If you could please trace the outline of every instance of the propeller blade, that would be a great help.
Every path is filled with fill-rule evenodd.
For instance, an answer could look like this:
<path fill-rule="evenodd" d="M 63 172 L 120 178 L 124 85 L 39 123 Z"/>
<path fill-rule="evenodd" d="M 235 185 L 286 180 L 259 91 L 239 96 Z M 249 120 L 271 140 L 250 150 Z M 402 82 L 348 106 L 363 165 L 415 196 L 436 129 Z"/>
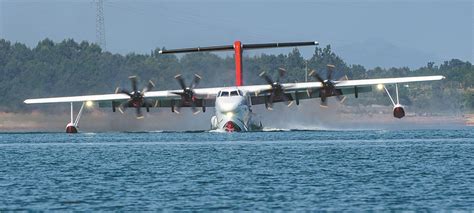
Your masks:
<path fill-rule="evenodd" d="M 129 100 L 125 102 L 124 102 L 119 105 L 119 111 L 123 114 L 126 110 L 131 104 L 131 101 L 133 100 Z"/>
<path fill-rule="evenodd" d="M 272 85 L 274 83 L 272 79 L 268 76 L 266 72 L 264 72 L 266 71 L 262 72 L 259 76 L 263 78 L 264 78 L 264 79 L 267 83 Z"/>
<path fill-rule="evenodd" d="M 118 105 L 118 108 L 121 113 L 124 113 L 125 109 L 129 107 L 134 107 L 136 111 L 137 119 L 140 119 L 144 117 L 142 113 L 141 107 L 143 106 L 147 107 L 147 111 L 149 111 L 149 107 L 151 107 L 154 105 L 144 98 L 144 94 L 149 91 L 153 89 L 156 85 L 150 80 L 145 88 L 140 92 L 138 91 L 137 82 L 137 77 L 135 76 L 130 76 L 129 78 L 131 82 L 131 84 L 133 91 L 131 92 L 128 90 L 117 87 L 115 91 L 116 94 L 127 94 L 130 98 L 125 102 L 120 103 L 120 105 Z"/>
<path fill-rule="evenodd" d="M 170 92 L 176 95 L 182 96 L 185 94 L 182 92 Z"/>
<path fill-rule="evenodd" d="M 117 87 L 115 91 L 115 94 L 125 94 L 129 96 L 131 96 L 131 94 L 128 90 L 124 89 L 122 89 L 119 87 Z"/>
<path fill-rule="evenodd" d="M 192 89 L 194 89 L 199 83 L 201 79 L 201 75 L 200 77 L 197 73 L 196 75 L 195 73 L 193 81 L 190 87 Z"/>
<path fill-rule="evenodd" d="M 312 70 L 309 75 L 314 77 L 320 82 L 324 84 L 324 81 L 320 76 L 315 70 Z"/>
<path fill-rule="evenodd" d="M 325 107 L 327 107 L 327 100 L 326 91 L 323 87 L 320 91 L 320 95 L 321 101 L 320 106 Z"/>
<path fill-rule="evenodd" d="M 326 99 L 323 100 L 322 98 L 320 105 L 320 107 L 324 107 L 327 108 L 328 107 Z"/>
<path fill-rule="evenodd" d="M 273 90 L 270 96 L 268 106 L 269 104 L 270 108 L 272 108 L 275 96 L 275 92 Z"/>
<path fill-rule="evenodd" d="M 310 97 L 311 97 L 312 91 L 313 90 L 307 89 L 306 92 L 307 96 Z"/>
<path fill-rule="evenodd" d="M 281 99 L 285 102 L 288 107 L 291 106 L 292 102 L 293 101 L 289 101 L 292 99 L 289 94 L 284 93 L 281 95 Z"/>
<path fill-rule="evenodd" d="M 336 97 L 339 101 L 341 104 L 345 99 L 346 98 L 344 95 L 343 96 L 341 91 L 334 88 L 334 91 L 333 89 L 335 96 L 336 94 Z"/>
<path fill-rule="evenodd" d="M 339 95 L 337 96 L 336 96 L 339 101 L 341 104 L 345 101 L 346 97 L 347 96 Z"/>
<path fill-rule="evenodd" d="M 285 70 L 287 69 L 282 68 L 278 68 L 279 72 L 279 74 L 281 77 L 285 76 L 287 71 Z"/>
<path fill-rule="evenodd" d="M 121 114 L 124 114 L 125 107 L 124 109 L 123 104 L 122 102 L 118 107 L 118 109 Z"/>
<path fill-rule="evenodd" d="M 174 112 L 177 114 L 180 114 L 181 106 L 175 106 L 174 108 Z"/>
<path fill-rule="evenodd" d="M 130 76 L 129 78 L 131 82 L 132 86 L 132 88 L 133 92 L 137 92 L 138 88 L 137 87 L 137 77 L 135 76 Z"/>
<path fill-rule="evenodd" d="M 192 102 L 192 107 L 193 115 L 195 115 L 199 113 L 200 112 L 197 108 L 195 102 Z"/>
<path fill-rule="evenodd" d="M 290 101 L 287 103 L 287 107 L 291 107 L 293 105 L 294 101 Z"/>
<path fill-rule="evenodd" d="M 344 81 L 349 80 L 347 76 L 348 75 L 346 75 L 342 76 L 339 80 L 340 81 Z"/>
<path fill-rule="evenodd" d="M 175 80 L 176 79 L 183 90 L 186 89 L 186 85 L 184 81 L 184 79 L 183 79 L 181 74 L 179 74 L 175 76 Z"/>
<path fill-rule="evenodd" d="M 137 107 L 135 108 L 136 110 L 136 115 L 137 117 L 135 118 L 140 119 L 144 118 L 144 117 L 141 111 L 141 107 Z"/>
<path fill-rule="evenodd" d="M 332 78 L 333 68 L 334 70 L 335 66 L 331 64 L 329 64 L 327 65 L 328 71 L 327 76 L 327 80 L 331 80 Z"/>
<path fill-rule="evenodd" d="M 155 85 L 153 81 L 149 80 L 149 81 L 146 87 L 142 90 L 141 94 L 142 96 L 147 92 L 151 90 L 155 87 Z"/>
<path fill-rule="evenodd" d="M 278 68 L 279 76 L 278 74 L 277 81 L 275 82 L 280 82 L 280 79 L 284 77 L 287 71 L 283 68 Z"/>

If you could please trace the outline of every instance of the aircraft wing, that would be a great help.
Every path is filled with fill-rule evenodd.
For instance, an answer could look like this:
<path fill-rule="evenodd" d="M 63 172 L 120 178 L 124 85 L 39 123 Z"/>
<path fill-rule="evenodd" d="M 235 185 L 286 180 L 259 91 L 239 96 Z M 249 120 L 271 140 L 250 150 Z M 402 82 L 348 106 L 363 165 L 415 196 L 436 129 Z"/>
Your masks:
<path fill-rule="evenodd" d="M 129 98 L 130 97 L 124 94 L 104 94 L 102 95 L 93 95 L 79 96 L 59 97 L 47 98 L 29 99 L 25 100 L 24 103 L 29 104 L 34 104 L 53 103 L 64 103 L 75 102 L 96 101 L 119 101 L 128 100 Z"/>
<path fill-rule="evenodd" d="M 438 75 L 439 76 L 426 76 L 412 77 L 390 78 L 369 79 L 357 80 L 332 81 L 335 88 L 339 93 L 341 95 L 345 95 L 372 91 L 372 87 L 375 85 L 395 84 L 402 83 L 418 82 L 442 80 L 446 77 Z M 317 98 L 321 98 L 319 90 L 323 88 L 322 82 L 304 82 L 302 83 L 287 83 L 281 84 L 284 94 L 274 98 L 272 102 L 278 102 Z M 252 99 L 252 105 L 266 104 L 272 94 L 272 85 L 256 85 L 254 86 L 243 86 L 238 88 L 250 92 Z M 335 94 L 331 94 L 326 97 L 335 96 Z M 282 96 L 286 96 L 286 98 L 282 98 Z"/>
<path fill-rule="evenodd" d="M 445 78 L 444 76 L 422 76 L 418 77 L 387 78 L 373 79 L 354 80 L 338 81 L 333 81 L 335 88 L 339 90 L 343 95 L 366 92 L 370 92 L 373 85 L 417 82 L 441 80 Z M 96 95 L 76 96 L 30 99 L 25 100 L 24 103 L 29 104 L 58 103 L 83 102 L 91 101 L 99 103 L 100 107 L 118 106 L 131 98 L 125 94 L 103 94 L 101 95 Z M 287 83 L 281 84 L 285 94 L 292 100 L 301 99 L 320 98 L 319 91 L 324 85 L 320 82 L 304 82 L 300 83 Z M 190 107 L 193 105 L 180 102 L 183 99 L 177 94 L 183 90 L 164 90 L 162 91 L 149 91 L 144 94 L 144 98 L 152 103 L 151 107 L 171 107 L 175 105 L 182 107 Z M 197 100 L 194 107 L 214 107 L 215 98 L 220 90 L 236 87 L 215 87 L 211 88 L 203 88 L 193 89 Z M 268 84 L 260 85 L 239 86 L 237 88 L 250 94 L 253 105 L 265 103 L 271 93 L 272 86 Z M 285 99 L 277 99 L 273 102 L 281 102 Z"/>
<path fill-rule="evenodd" d="M 23 102 L 29 104 L 63 103 L 80 102 L 86 102 L 90 101 L 96 103 L 98 103 L 100 107 L 106 107 L 117 106 L 131 99 L 127 94 L 102 94 L 100 95 L 70 96 L 64 97 L 41 98 L 33 99 L 28 99 Z M 181 103 L 180 104 L 181 96 L 175 93 L 183 92 L 180 90 L 165 90 L 161 91 L 149 91 L 144 94 L 144 98 L 153 104 L 149 107 L 170 107 L 174 105 L 178 105 L 181 107 L 191 107 L 191 104 Z M 194 90 L 197 100 L 194 107 L 213 107 L 214 103 L 215 97 L 221 88 L 217 87 L 215 88 L 208 88 L 196 89 Z"/>
<path fill-rule="evenodd" d="M 411 77 L 389 78 L 371 79 L 355 80 L 351 80 L 341 81 L 337 83 L 337 87 L 341 87 L 360 86 L 376 85 L 381 84 L 390 84 L 405 83 L 416 82 L 433 81 L 445 79 L 445 77 L 440 75 L 436 76 L 425 76 Z"/>

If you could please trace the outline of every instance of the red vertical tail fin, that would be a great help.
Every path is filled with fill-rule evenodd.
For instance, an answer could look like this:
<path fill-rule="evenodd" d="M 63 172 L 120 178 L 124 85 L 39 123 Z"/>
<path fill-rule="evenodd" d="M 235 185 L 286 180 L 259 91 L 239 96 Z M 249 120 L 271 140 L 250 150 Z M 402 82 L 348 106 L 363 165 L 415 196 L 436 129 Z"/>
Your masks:
<path fill-rule="evenodd" d="M 241 86 L 243 85 L 242 66 L 242 45 L 240 41 L 236 41 L 234 42 L 235 62 L 235 71 L 236 77 L 235 75 L 236 81 L 236 86 Z"/>
<path fill-rule="evenodd" d="M 243 86 L 242 60 L 242 53 L 244 49 L 252 49 L 269 48 L 290 47 L 299 46 L 303 46 L 318 45 L 318 42 L 314 41 L 306 42 L 297 42 L 275 43 L 271 43 L 249 44 L 243 44 L 239 41 L 235 41 L 233 45 L 216 46 L 204 47 L 191 48 L 168 50 L 162 50 L 159 52 L 160 54 L 177 53 L 201 52 L 204 51 L 221 51 L 234 50 L 235 54 L 235 62 L 236 86 Z"/>

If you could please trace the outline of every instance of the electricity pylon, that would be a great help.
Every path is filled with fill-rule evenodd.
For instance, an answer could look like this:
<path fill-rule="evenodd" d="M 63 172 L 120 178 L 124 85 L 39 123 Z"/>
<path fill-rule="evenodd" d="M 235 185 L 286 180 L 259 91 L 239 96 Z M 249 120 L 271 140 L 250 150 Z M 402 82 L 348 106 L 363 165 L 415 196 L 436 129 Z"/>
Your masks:
<path fill-rule="evenodd" d="M 96 42 L 103 50 L 104 51 L 106 50 L 106 46 L 105 29 L 104 17 L 103 4 L 103 0 L 95 0 L 96 6 Z"/>

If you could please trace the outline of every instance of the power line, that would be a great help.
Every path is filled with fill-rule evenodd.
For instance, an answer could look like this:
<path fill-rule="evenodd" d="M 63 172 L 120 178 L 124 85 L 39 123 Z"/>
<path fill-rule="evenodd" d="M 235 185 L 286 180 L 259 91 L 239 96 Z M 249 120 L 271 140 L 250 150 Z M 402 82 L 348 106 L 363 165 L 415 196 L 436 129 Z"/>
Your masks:
<path fill-rule="evenodd" d="M 95 0 L 96 6 L 96 42 L 105 52 L 106 48 L 105 27 L 104 19 L 103 0 Z"/>

